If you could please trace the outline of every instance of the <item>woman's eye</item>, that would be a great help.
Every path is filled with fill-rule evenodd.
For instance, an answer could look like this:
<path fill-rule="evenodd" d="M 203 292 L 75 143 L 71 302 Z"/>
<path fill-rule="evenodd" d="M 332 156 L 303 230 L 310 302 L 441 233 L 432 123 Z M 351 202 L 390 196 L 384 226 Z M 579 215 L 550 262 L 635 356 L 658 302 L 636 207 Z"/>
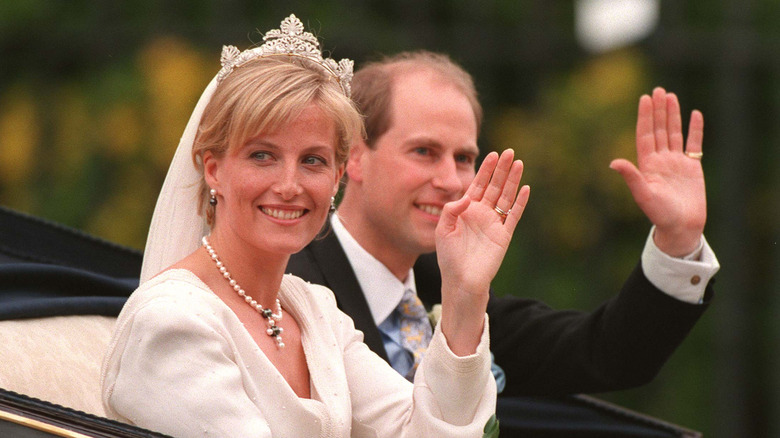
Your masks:
<path fill-rule="evenodd" d="M 430 155 L 431 153 L 430 149 L 428 148 L 423 147 L 419 147 L 414 149 L 414 152 L 419 155 Z"/>
<path fill-rule="evenodd" d="M 255 152 L 251 154 L 251 158 L 262 161 L 262 160 L 266 160 L 270 158 L 270 154 L 266 152 L 258 151 L 260 152 Z"/>
<path fill-rule="evenodd" d="M 316 156 L 309 156 L 303 159 L 304 164 L 310 165 L 327 164 L 327 162 L 323 158 Z"/>

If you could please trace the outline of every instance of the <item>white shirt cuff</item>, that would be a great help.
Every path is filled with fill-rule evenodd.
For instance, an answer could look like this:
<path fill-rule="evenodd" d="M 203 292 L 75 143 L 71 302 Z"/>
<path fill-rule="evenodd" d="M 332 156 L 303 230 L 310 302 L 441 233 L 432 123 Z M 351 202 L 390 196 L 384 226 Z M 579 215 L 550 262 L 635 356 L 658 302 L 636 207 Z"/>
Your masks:
<path fill-rule="evenodd" d="M 642 268 L 645 275 L 652 284 L 664 293 L 684 302 L 698 304 L 702 302 L 706 287 L 710 280 L 720 268 L 719 262 L 703 235 L 699 247 L 694 252 L 682 258 L 672 257 L 661 251 L 655 244 L 653 238 L 655 226 L 652 226 L 641 258 Z"/>

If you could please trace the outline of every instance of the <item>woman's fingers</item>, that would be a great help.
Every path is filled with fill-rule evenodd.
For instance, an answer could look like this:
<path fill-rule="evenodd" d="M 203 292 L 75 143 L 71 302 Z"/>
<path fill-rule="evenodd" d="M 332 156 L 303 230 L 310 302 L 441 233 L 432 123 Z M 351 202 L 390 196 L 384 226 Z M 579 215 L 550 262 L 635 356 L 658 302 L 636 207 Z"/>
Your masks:
<path fill-rule="evenodd" d="M 467 209 L 470 204 L 471 200 L 468 196 L 463 196 L 461 199 L 445 204 L 437 226 L 437 232 L 439 228 L 444 230 L 445 234 L 450 232 L 455 229 L 458 217 Z"/>
<path fill-rule="evenodd" d="M 502 152 L 491 178 L 490 182 L 485 190 L 482 201 L 492 208 L 497 205 L 499 198 L 502 194 L 508 177 L 513 164 L 514 151 L 511 149 L 507 149 Z"/>
<path fill-rule="evenodd" d="M 479 202 L 494 210 L 503 223 L 510 219 L 510 230 L 514 229 L 521 216 L 529 195 L 529 189 L 526 185 L 518 192 L 524 168 L 522 160 L 514 160 L 514 153 L 513 149 L 507 149 L 499 155 L 494 152 L 488 154 L 480 167 L 476 176 L 467 190 L 465 197 L 475 202 Z M 454 223 L 456 217 L 466 209 L 460 207 L 447 213 L 452 217 L 442 217 L 439 222 Z M 519 210 L 515 212 L 516 206 L 520 206 Z"/>
<path fill-rule="evenodd" d="M 505 223 L 509 233 L 513 233 L 515 228 L 519 222 L 526 207 L 530 196 L 530 188 L 527 184 L 521 187 L 513 205 L 504 223 Z"/>
<path fill-rule="evenodd" d="M 466 196 L 475 201 L 481 200 L 490 181 L 492 173 L 496 166 L 499 157 L 496 152 L 490 152 L 483 161 L 475 177 L 467 189 Z"/>
<path fill-rule="evenodd" d="M 523 172 L 523 163 L 521 160 L 515 160 L 512 164 L 511 168 L 509 172 L 502 192 L 496 204 L 497 212 L 500 214 L 499 210 L 507 214 L 512 211 L 518 192 Z"/>

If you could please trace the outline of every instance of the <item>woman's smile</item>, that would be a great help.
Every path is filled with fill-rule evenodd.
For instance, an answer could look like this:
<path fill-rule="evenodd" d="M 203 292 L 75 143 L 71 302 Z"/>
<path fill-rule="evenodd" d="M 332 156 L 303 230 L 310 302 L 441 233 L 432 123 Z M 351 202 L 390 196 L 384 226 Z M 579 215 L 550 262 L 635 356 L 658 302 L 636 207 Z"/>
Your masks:
<path fill-rule="evenodd" d="M 289 209 L 273 207 L 260 207 L 260 210 L 265 214 L 273 218 L 283 220 L 291 220 L 300 218 L 309 211 L 306 209 Z"/>
<path fill-rule="evenodd" d="M 288 122 L 269 132 L 263 132 L 219 157 L 212 154 L 204 154 L 204 168 L 209 186 L 216 190 L 218 201 L 212 234 L 217 241 L 228 233 L 234 235 L 228 240 L 250 242 L 256 253 L 292 254 L 299 251 L 316 236 L 322 227 L 330 207 L 331 197 L 335 195 L 341 173 L 335 157 L 337 141 L 336 126 L 332 118 L 315 104 L 310 104 Z"/>

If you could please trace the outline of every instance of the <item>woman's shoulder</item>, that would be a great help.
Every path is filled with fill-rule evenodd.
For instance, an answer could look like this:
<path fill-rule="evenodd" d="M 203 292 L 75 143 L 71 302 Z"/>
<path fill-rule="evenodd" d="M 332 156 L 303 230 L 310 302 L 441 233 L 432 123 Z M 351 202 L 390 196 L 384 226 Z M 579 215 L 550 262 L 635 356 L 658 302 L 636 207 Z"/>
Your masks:
<path fill-rule="evenodd" d="M 354 325 L 350 317 L 339 309 L 335 296 L 329 288 L 321 285 L 310 283 L 296 276 L 286 274 L 283 279 L 281 298 L 283 307 L 294 307 L 299 315 L 305 314 L 307 319 L 327 321 L 337 333 L 354 328 Z"/>
<path fill-rule="evenodd" d="M 140 284 L 138 288 L 131 295 L 130 299 L 137 299 L 154 295 L 158 295 L 174 294 L 182 290 L 201 290 L 208 291 L 209 289 L 199 277 L 190 270 L 179 268 L 163 271 L 146 281 Z"/>
<path fill-rule="evenodd" d="M 188 311 L 194 308 L 212 308 L 220 302 L 203 281 L 190 271 L 185 269 L 169 269 L 148 280 L 140 285 L 130 296 L 122 310 L 120 320 L 132 315 L 143 309 L 154 308 L 162 308 L 171 306 L 175 308 Z"/>
<path fill-rule="evenodd" d="M 189 271 L 181 269 L 174 269 L 163 272 L 143 283 L 129 298 L 117 319 L 112 346 L 112 350 L 118 345 L 122 345 L 131 331 L 137 330 L 147 333 L 179 333 L 203 331 L 215 333 L 226 333 L 226 312 L 230 310 L 208 288 L 196 275 Z"/>
<path fill-rule="evenodd" d="M 299 297 L 308 301 L 320 302 L 329 306 L 336 306 L 336 301 L 333 292 L 328 288 L 324 286 L 306 281 L 292 274 L 285 274 L 283 278 L 282 287 L 283 296 L 292 297 Z"/>

